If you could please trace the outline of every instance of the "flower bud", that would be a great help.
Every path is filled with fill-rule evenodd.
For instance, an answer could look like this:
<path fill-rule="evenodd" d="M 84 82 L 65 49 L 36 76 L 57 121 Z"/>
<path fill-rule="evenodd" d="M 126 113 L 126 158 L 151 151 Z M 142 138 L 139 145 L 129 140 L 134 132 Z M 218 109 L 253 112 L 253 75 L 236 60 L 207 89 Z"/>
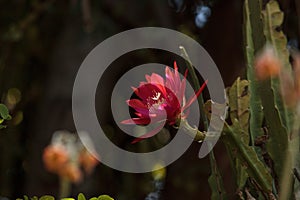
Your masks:
<path fill-rule="evenodd" d="M 258 80 L 265 80 L 269 78 L 275 77 L 279 75 L 282 67 L 282 64 L 279 58 L 276 56 L 273 48 L 266 46 L 263 51 L 256 57 L 254 65 L 255 69 L 256 77 L 257 75 Z"/>

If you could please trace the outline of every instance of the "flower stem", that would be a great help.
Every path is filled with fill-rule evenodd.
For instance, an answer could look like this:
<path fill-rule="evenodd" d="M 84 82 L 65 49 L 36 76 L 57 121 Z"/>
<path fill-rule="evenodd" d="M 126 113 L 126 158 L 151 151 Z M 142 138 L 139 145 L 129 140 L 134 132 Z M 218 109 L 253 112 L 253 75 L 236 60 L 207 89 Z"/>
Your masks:
<path fill-rule="evenodd" d="M 187 62 L 187 66 L 190 74 L 192 78 L 192 80 L 196 90 L 197 92 L 200 88 L 200 84 L 199 81 L 192 64 L 190 59 L 187 53 L 185 48 L 182 46 L 179 47 L 182 52 L 183 55 Z M 200 111 L 200 117 L 203 121 L 204 129 L 207 130 L 208 128 L 208 120 L 206 116 L 203 107 L 204 109 L 204 102 L 202 94 L 200 94 L 198 98 L 199 107 Z"/>
<path fill-rule="evenodd" d="M 60 183 L 59 198 L 60 199 L 68 197 L 70 194 L 71 189 L 71 185 L 70 181 L 66 178 L 62 177 L 60 177 Z"/>
<path fill-rule="evenodd" d="M 191 127 L 187 121 L 187 120 L 182 119 L 180 123 L 182 127 L 183 127 L 185 132 L 189 135 L 194 138 L 195 141 L 199 141 L 199 142 L 204 140 L 205 139 L 205 135 L 204 133 L 200 131 L 196 128 Z"/>
<path fill-rule="evenodd" d="M 194 69 L 191 61 L 184 47 L 180 45 L 180 51 L 181 49 L 183 55 L 187 61 L 188 62 L 187 66 L 190 74 L 192 78 L 193 83 L 197 91 L 200 87 L 200 84 L 197 76 Z M 196 128 L 192 128 L 187 122 L 188 121 L 183 121 L 183 122 L 188 134 L 193 134 L 190 136 L 194 137 L 194 140 L 201 142 L 206 138 L 210 137 L 211 134 L 206 135 L 206 134 L 200 131 Z M 204 130 L 207 131 L 209 126 L 208 119 L 204 111 L 204 100 L 202 94 L 200 94 L 198 98 L 198 100 L 200 111 L 200 117 L 203 121 Z M 213 150 L 209 152 L 211 170 L 212 174 L 220 174 L 218 170 Z M 219 177 L 215 177 L 217 181 L 218 186 L 223 186 L 222 179 Z M 211 137 L 216 140 L 214 136 Z M 213 189 L 215 188 L 210 188 Z"/>
<path fill-rule="evenodd" d="M 298 102 L 297 108 L 296 110 L 294 122 L 294 126 L 289 140 L 289 144 L 285 161 L 283 169 L 283 171 L 281 179 L 279 196 L 279 200 L 283 200 L 288 199 L 291 195 L 293 184 L 292 186 L 293 179 L 292 181 L 293 175 L 293 171 L 296 164 L 296 160 L 299 155 L 299 131 L 300 127 L 298 121 L 299 123 L 300 115 L 300 102 Z"/>

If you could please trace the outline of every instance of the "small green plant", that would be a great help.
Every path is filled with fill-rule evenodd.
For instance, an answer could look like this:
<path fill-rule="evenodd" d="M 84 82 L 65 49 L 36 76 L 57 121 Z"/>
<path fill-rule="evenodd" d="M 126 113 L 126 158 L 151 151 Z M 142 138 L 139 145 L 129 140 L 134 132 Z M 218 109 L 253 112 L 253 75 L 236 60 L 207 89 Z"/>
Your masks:
<path fill-rule="evenodd" d="M 11 118 L 11 116 L 10 116 L 8 108 L 3 104 L 0 104 L 0 129 L 6 128 L 6 125 L 3 125 L 5 121 L 10 120 Z"/>
<path fill-rule="evenodd" d="M 35 196 L 31 197 L 29 197 L 25 195 L 24 194 L 23 198 L 19 198 L 16 200 L 55 200 L 55 198 L 54 197 L 49 195 L 45 195 L 39 198 Z M 93 197 L 88 200 L 114 200 L 114 199 L 107 195 L 101 195 L 98 197 Z M 77 197 L 77 200 L 86 200 L 86 197 L 83 195 L 85 194 L 79 193 Z M 75 200 L 75 198 L 62 198 L 62 200 Z"/>

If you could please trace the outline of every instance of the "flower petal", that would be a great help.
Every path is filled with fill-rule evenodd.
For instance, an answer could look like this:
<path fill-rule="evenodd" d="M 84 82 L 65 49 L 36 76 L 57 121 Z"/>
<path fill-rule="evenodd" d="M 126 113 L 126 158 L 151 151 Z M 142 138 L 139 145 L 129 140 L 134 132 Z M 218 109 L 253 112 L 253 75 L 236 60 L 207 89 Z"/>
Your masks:
<path fill-rule="evenodd" d="M 186 83 L 186 79 L 183 79 L 181 83 L 180 91 L 178 95 L 179 97 L 178 96 L 181 106 L 183 106 L 185 95 Z"/>
<path fill-rule="evenodd" d="M 149 132 L 139 137 L 138 137 L 131 142 L 133 144 L 141 141 L 142 140 L 146 139 L 147 138 L 152 137 L 158 133 L 159 133 L 159 131 L 163 128 L 165 123 L 160 123 L 159 126 L 158 126 Z"/>
<path fill-rule="evenodd" d="M 181 80 L 179 74 L 177 64 L 175 60 L 174 62 L 174 68 L 175 72 L 173 73 L 175 73 L 174 77 L 175 87 L 175 92 L 180 90 L 180 86 Z"/>
<path fill-rule="evenodd" d="M 151 83 L 154 84 L 158 84 L 164 86 L 164 79 L 159 75 L 155 73 L 152 73 L 151 77 L 150 77 L 151 79 Z"/>
<path fill-rule="evenodd" d="M 135 94 L 143 100 L 143 102 L 145 102 L 150 103 L 147 101 L 158 94 L 156 93 L 160 93 L 163 94 L 163 93 L 160 89 L 158 85 L 153 85 L 155 84 L 146 83 L 148 84 L 143 84 L 138 87 L 135 92 Z"/>
<path fill-rule="evenodd" d="M 149 111 L 147 106 L 143 103 L 145 102 L 143 102 L 138 99 L 129 99 L 131 100 L 127 100 L 127 104 L 131 107 L 135 109 L 136 111 L 140 113 L 144 116 L 148 116 L 149 115 Z"/>
<path fill-rule="evenodd" d="M 166 84 L 165 82 L 166 87 L 173 91 L 174 93 L 175 89 L 174 75 L 173 73 L 170 69 L 169 67 L 166 67 L 165 71 L 166 79 Z"/>
<path fill-rule="evenodd" d="M 150 123 L 150 118 L 132 118 L 130 119 L 124 120 L 120 123 L 124 124 L 128 124 L 135 125 L 135 124 L 140 125 L 146 125 Z"/>
<path fill-rule="evenodd" d="M 206 87 L 208 80 L 206 80 L 205 83 L 203 83 L 199 90 L 196 92 L 196 94 L 191 97 L 186 104 L 182 109 L 182 112 L 187 108 L 194 102 L 204 89 Z"/>

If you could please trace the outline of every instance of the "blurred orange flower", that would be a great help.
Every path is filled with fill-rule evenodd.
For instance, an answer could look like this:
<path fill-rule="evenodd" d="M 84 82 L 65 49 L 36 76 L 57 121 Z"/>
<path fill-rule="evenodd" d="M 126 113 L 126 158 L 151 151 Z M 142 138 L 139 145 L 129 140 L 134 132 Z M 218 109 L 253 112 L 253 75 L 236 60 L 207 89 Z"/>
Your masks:
<path fill-rule="evenodd" d="M 281 94 L 285 104 L 290 107 L 292 107 L 296 105 L 298 97 L 297 96 L 296 90 L 295 83 L 293 79 L 289 74 L 285 73 L 284 72 L 281 76 Z"/>
<path fill-rule="evenodd" d="M 79 183 L 82 179 L 82 174 L 78 166 L 74 164 L 70 163 L 68 163 L 64 166 L 63 167 L 59 172 L 59 175 L 63 177 L 68 179 L 69 180 L 74 183 Z"/>
<path fill-rule="evenodd" d="M 70 182 L 77 183 L 81 181 L 83 176 L 82 167 L 86 173 L 90 174 L 99 162 L 98 158 L 100 157 L 96 154 L 92 154 L 84 147 L 82 143 L 78 142 L 77 137 L 70 133 L 65 131 L 58 131 L 53 134 L 51 144 L 47 146 L 44 150 L 43 157 L 44 165 L 48 171 L 56 174 L 62 178 L 67 180 Z"/>
<path fill-rule="evenodd" d="M 295 87 L 297 91 L 297 95 L 299 99 L 300 95 L 300 53 L 297 53 L 293 54 L 294 63 L 293 61 L 294 73 Z"/>
<path fill-rule="evenodd" d="M 65 148 L 57 145 L 49 145 L 44 149 L 43 158 L 44 163 L 47 170 L 51 172 L 58 173 L 65 165 L 68 162 L 69 158 L 68 154 Z"/>
<path fill-rule="evenodd" d="M 274 51 L 273 48 L 266 46 L 263 51 L 256 57 L 254 65 L 255 67 L 255 71 L 256 75 L 259 80 L 265 80 L 269 78 L 278 76 L 280 73 L 282 66 L 282 64 L 279 58 L 276 56 Z"/>
<path fill-rule="evenodd" d="M 292 56 L 294 61 L 293 64 L 293 76 L 290 74 L 286 73 L 282 73 L 281 78 L 281 93 L 285 103 L 286 103 L 286 105 L 291 107 L 296 106 L 300 99 L 300 54 L 298 53 L 293 53 Z"/>
<path fill-rule="evenodd" d="M 82 150 L 79 157 L 79 161 L 83 167 L 86 173 L 90 174 L 98 163 L 99 163 L 98 157 L 96 157 L 90 153 L 85 149 L 83 150 Z"/>

